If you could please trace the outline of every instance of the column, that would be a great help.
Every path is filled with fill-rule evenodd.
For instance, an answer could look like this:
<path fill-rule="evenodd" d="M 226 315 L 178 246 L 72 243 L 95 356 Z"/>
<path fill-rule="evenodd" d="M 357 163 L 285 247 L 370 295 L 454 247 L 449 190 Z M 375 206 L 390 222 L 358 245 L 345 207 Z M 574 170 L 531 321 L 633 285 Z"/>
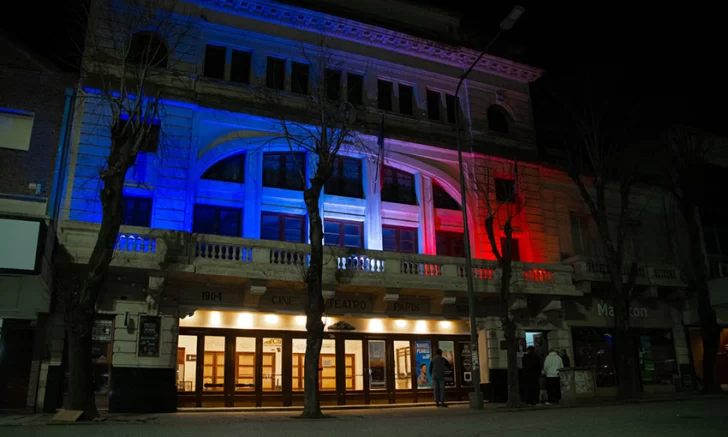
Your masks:
<path fill-rule="evenodd" d="M 432 181 L 431 177 L 423 176 L 421 179 L 421 190 L 421 225 L 420 240 L 422 243 L 420 252 L 425 254 L 436 255 L 436 230 L 434 212 Z"/>
<path fill-rule="evenodd" d="M 366 205 L 364 229 L 365 235 L 365 249 L 374 250 L 382 250 L 382 228 L 380 180 L 376 173 L 380 164 L 374 163 L 364 159 L 362 163 L 365 195 L 366 199 Z"/>
<path fill-rule="evenodd" d="M 245 173 L 244 196 L 243 221 L 243 238 L 259 239 L 260 235 L 262 194 L 262 152 L 256 151 L 250 151 L 245 158 Z"/>

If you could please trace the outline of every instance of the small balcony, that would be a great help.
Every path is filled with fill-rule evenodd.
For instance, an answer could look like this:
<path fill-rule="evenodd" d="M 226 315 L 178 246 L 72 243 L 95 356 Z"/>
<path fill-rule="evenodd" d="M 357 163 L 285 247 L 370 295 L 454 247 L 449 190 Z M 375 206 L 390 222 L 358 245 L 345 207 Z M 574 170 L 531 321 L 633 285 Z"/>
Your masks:
<path fill-rule="evenodd" d="M 686 285 L 682 279 L 680 270 L 676 265 L 653 264 L 638 263 L 637 270 L 636 285 L 658 287 L 685 287 Z M 569 258 L 563 261 L 564 264 L 573 266 L 573 278 L 575 283 L 584 282 L 609 282 L 609 272 L 607 263 L 605 259 L 601 257 L 590 257 L 578 255 Z M 623 280 L 626 281 L 628 277 L 631 265 L 626 263 L 622 268 Z"/>
<path fill-rule="evenodd" d="M 308 245 L 274 241 L 239 238 L 122 226 L 111 266 L 141 269 L 242 277 L 251 279 L 302 282 L 310 257 Z M 324 247 L 324 284 L 356 285 L 391 289 L 395 288 L 460 292 L 466 291 L 466 277 L 465 260 L 461 258 L 365 250 Z M 574 289 L 571 266 L 513 263 L 512 291 L 516 293 L 572 296 L 581 294 Z M 85 263 L 90 256 L 100 225 L 80 222 L 64 222 L 61 226 L 59 241 L 75 263 Z M 475 290 L 482 293 L 498 293 L 500 270 L 493 261 L 474 260 L 473 271 Z"/>

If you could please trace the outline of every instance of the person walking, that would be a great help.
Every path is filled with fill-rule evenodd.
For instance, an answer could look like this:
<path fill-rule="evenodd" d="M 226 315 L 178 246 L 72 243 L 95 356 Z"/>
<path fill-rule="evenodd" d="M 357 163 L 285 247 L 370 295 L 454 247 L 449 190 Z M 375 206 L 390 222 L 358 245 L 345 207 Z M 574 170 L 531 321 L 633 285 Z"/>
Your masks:
<path fill-rule="evenodd" d="M 431 361 L 429 370 L 433 385 L 435 402 L 438 407 L 448 407 L 445 403 L 445 374 L 446 370 L 452 370 L 451 366 L 447 359 L 443 357 L 443 353 L 441 349 L 437 349 L 435 357 Z"/>
<path fill-rule="evenodd" d="M 533 346 L 529 346 L 524 354 L 522 358 L 522 366 L 525 401 L 527 405 L 537 405 L 539 401 L 539 393 L 540 389 L 539 384 L 539 380 L 541 376 L 541 361 Z"/>
<path fill-rule="evenodd" d="M 570 368 L 571 366 L 571 362 L 566 350 L 564 349 L 562 349 L 560 353 L 563 363 L 563 368 Z"/>
<path fill-rule="evenodd" d="M 560 378 L 558 370 L 564 368 L 562 359 L 557 353 L 556 349 L 552 349 L 544 361 L 543 370 L 546 378 L 548 398 L 547 405 L 554 404 L 558 404 L 561 398 L 560 382 Z"/>

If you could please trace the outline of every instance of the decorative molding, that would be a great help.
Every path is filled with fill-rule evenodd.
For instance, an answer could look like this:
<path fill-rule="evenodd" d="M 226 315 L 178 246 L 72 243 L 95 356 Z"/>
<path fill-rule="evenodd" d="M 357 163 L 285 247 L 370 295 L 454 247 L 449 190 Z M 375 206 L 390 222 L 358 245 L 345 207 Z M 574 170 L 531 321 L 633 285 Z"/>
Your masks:
<path fill-rule="evenodd" d="M 264 21 L 347 40 L 461 68 L 466 68 L 478 57 L 479 51 L 435 42 L 390 30 L 304 9 L 287 6 L 271 2 L 242 0 L 195 0 L 203 7 L 234 13 L 245 17 Z M 533 82 L 543 74 L 540 69 L 493 56 L 485 55 L 476 66 L 475 70 L 504 77 L 526 83 Z"/>

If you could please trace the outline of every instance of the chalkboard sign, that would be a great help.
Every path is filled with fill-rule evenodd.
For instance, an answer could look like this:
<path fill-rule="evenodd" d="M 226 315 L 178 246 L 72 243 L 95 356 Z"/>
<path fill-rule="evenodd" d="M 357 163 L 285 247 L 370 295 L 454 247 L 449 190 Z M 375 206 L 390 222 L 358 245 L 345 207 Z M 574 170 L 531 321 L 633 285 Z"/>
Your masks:
<path fill-rule="evenodd" d="M 141 316 L 139 324 L 138 357 L 158 357 L 160 354 L 161 330 L 161 318 L 154 316 Z"/>

